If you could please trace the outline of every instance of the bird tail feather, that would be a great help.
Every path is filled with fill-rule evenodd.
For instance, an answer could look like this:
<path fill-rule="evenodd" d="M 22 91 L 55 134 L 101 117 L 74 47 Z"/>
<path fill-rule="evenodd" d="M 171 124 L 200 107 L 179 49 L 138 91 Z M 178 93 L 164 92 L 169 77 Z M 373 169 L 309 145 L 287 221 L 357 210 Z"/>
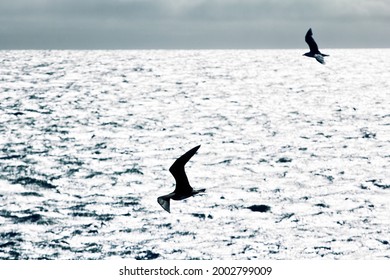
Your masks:
<path fill-rule="evenodd" d="M 162 197 L 158 197 L 158 200 L 157 198 L 159 205 L 160 203 L 161 207 L 169 213 L 170 213 L 170 201 L 169 197 L 168 199 Z"/>

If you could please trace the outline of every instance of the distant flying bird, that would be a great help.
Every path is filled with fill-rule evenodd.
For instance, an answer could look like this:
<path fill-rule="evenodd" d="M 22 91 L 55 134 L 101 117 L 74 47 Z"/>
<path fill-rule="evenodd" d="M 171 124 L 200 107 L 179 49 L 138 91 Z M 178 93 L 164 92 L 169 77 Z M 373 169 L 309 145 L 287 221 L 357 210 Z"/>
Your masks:
<path fill-rule="evenodd" d="M 313 35 L 311 27 L 307 32 L 305 36 L 305 40 L 308 45 L 309 45 L 310 50 L 311 51 L 304 54 L 303 54 L 304 56 L 313 57 L 319 62 L 322 64 L 325 64 L 324 56 L 330 56 L 326 54 L 323 54 L 320 52 L 316 43 L 312 36 Z"/>
<path fill-rule="evenodd" d="M 200 147 L 200 144 L 187 152 L 176 160 L 172 165 L 169 170 L 175 179 L 176 183 L 176 187 L 174 192 L 168 194 L 163 196 L 158 197 L 157 201 L 161 205 L 163 209 L 170 213 L 170 199 L 177 200 L 182 200 L 195 195 L 201 192 L 205 192 L 205 189 L 194 190 L 190 185 L 187 177 L 185 171 L 184 167 L 185 165 L 197 151 Z"/>

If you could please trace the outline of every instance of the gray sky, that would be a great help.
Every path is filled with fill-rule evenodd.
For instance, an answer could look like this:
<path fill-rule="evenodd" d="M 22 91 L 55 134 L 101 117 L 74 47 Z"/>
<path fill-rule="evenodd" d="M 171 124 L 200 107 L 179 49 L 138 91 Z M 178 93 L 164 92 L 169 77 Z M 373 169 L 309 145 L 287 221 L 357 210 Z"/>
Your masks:
<path fill-rule="evenodd" d="M 305 48 L 304 35 L 309 27 L 313 27 L 314 37 L 321 49 L 328 48 L 353 48 L 390 47 L 390 0 L 0 0 L 0 49 L 89 49 L 190 48 Z"/>

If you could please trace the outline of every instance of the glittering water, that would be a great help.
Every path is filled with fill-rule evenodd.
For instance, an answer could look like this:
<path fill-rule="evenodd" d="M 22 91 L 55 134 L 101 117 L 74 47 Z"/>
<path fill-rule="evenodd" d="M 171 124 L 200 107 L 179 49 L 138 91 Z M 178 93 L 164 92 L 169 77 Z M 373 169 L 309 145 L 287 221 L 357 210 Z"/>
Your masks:
<path fill-rule="evenodd" d="M 0 259 L 107 259 L 118 258 L 151 259 L 294 259 L 318 258 L 339 259 L 377 259 L 390 258 L 390 50 L 331 50 L 325 66 L 303 56 L 301 50 L 161 51 L 0 51 Z M 171 203 L 171 215 L 158 206 L 156 198 L 173 190 L 175 181 L 168 170 L 175 159 L 197 144 L 203 145 L 186 167 L 192 187 L 208 189 L 206 194 Z"/>

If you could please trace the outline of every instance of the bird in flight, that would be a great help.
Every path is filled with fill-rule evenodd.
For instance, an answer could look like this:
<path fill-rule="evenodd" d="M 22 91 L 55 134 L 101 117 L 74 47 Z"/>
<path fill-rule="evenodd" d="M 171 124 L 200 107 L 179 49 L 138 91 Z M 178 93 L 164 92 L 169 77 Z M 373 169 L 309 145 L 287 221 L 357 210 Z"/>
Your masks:
<path fill-rule="evenodd" d="M 175 179 L 176 183 L 176 187 L 174 191 L 166 195 L 161 196 L 157 198 L 158 203 L 162 206 L 163 209 L 170 213 L 170 199 L 177 200 L 182 200 L 195 195 L 202 192 L 205 192 L 205 189 L 194 190 L 190 185 L 184 168 L 185 165 L 197 151 L 200 147 L 200 144 L 187 152 L 177 159 L 172 165 L 169 170 Z"/>
<path fill-rule="evenodd" d="M 319 51 L 318 46 L 312 36 L 313 36 L 312 29 L 310 28 L 307 32 L 305 36 L 305 40 L 309 47 L 310 50 L 311 51 L 304 54 L 303 53 L 304 56 L 313 57 L 319 62 L 322 64 L 325 64 L 324 56 L 330 56 L 326 54 L 323 54 Z"/>

